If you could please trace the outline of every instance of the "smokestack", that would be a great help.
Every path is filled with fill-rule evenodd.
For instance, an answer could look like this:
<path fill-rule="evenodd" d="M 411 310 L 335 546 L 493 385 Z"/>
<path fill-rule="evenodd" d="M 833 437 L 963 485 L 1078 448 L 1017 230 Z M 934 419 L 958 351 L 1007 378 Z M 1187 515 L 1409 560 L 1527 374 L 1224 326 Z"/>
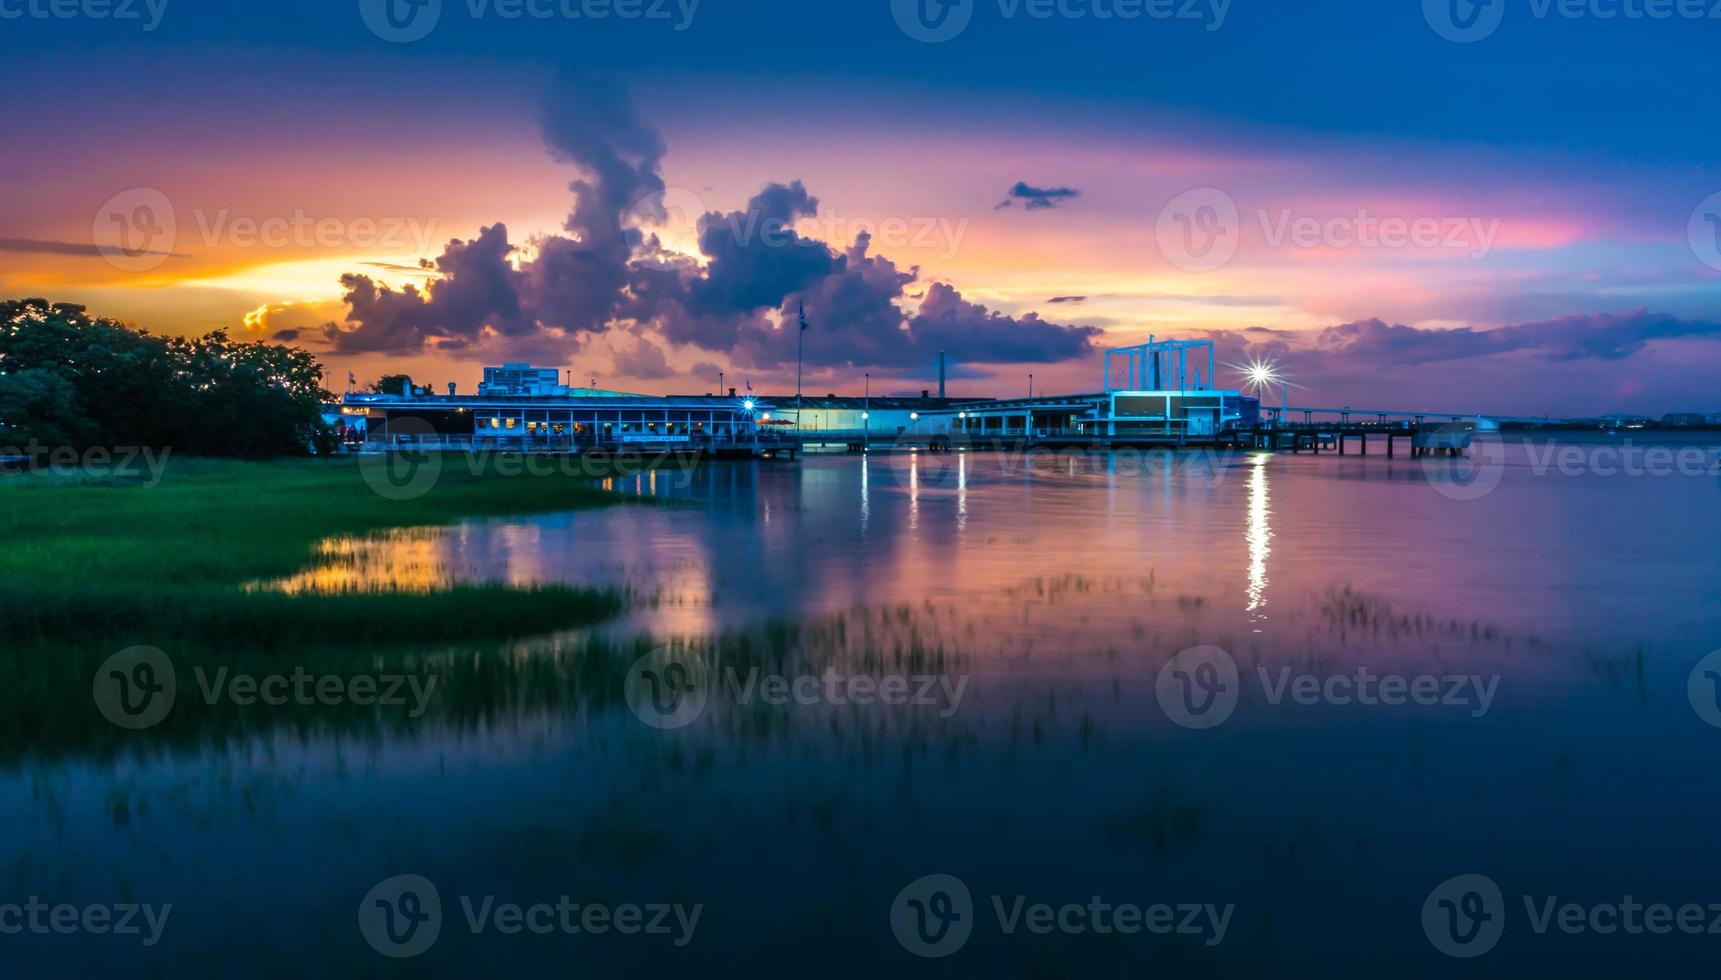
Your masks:
<path fill-rule="evenodd" d="M 938 397 L 942 400 L 946 398 L 946 361 L 945 352 L 941 350 L 939 356 Z"/>
<path fill-rule="evenodd" d="M 457 385 L 454 381 L 447 384 L 448 393 L 449 397 L 455 397 L 457 393 Z"/>

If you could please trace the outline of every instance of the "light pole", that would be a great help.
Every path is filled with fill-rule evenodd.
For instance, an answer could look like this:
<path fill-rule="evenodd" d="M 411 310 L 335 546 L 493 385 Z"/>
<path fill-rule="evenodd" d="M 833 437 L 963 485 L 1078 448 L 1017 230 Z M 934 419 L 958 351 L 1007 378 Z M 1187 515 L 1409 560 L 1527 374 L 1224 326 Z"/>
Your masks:
<path fill-rule="evenodd" d="M 803 301 L 799 308 L 799 327 L 797 337 L 797 416 L 796 427 L 798 436 L 801 428 L 802 400 L 802 355 L 804 347 L 804 336 L 808 328 Z"/>
<path fill-rule="evenodd" d="M 1021 420 L 1028 425 L 1022 431 L 1022 435 L 1031 436 L 1034 432 L 1034 376 L 1030 374 L 1028 378 L 1028 415 Z"/>
<path fill-rule="evenodd" d="M 863 401 L 863 451 L 870 452 L 870 371 L 865 376 L 865 385 Z"/>

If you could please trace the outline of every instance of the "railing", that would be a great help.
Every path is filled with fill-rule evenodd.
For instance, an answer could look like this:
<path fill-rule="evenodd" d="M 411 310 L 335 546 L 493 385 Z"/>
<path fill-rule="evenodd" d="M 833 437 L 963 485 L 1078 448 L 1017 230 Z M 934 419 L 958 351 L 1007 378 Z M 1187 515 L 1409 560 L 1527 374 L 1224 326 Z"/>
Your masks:
<path fill-rule="evenodd" d="M 638 433 L 615 433 L 605 438 L 595 434 L 582 436 L 486 435 L 380 435 L 358 446 L 359 451 L 380 451 L 391 448 L 439 452 L 494 452 L 573 453 L 601 450 L 614 451 L 632 448 L 700 450 L 774 448 L 798 445 L 799 439 L 775 433 Z"/>

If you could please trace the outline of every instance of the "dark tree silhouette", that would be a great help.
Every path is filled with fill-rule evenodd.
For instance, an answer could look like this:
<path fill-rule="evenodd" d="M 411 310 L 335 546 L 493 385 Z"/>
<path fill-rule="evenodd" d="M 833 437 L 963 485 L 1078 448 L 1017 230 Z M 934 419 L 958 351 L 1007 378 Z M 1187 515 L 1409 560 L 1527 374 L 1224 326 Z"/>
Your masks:
<path fill-rule="evenodd" d="M 323 370 L 308 351 L 273 344 L 233 342 L 223 330 L 194 339 L 155 336 L 108 318 L 90 317 L 83 306 L 32 298 L 0 302 L 0 439 L 6 446 L 83 449 L 126 446 L 164 448 L 195 455 L 258 457 L 305 454 L 332 448 L 334 437 L 322 420 L 321 406 L 333 398 L 322 386 Z"/>

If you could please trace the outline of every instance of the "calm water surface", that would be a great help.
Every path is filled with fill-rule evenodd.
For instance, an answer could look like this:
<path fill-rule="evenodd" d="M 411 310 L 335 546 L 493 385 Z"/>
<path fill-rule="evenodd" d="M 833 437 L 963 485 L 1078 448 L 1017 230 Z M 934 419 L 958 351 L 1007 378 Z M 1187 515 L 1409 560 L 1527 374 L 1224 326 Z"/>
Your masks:
<path fill-rule="evenodd" d="M 187 736 L 26 754 L 0 778 L 6 892 L 173 903 L 172 922 L 156 948 L 59 936 L 13 944 L 27 970 L 110 969 L 161 976 L 668 972 L 722 969 L 821 975 L 1457 975 L 1461 973 L 1611 975 L 1713 962 L 1721 938 L 1536 935 L 1521 896 L 1577 901 L 1721 902 L 1715 759 L 1721 735 L 1695 712 L 1687 684 L 1698 661 L 1721 644 L 1721 486 L 1711 450 L 1695 475 L 1562 475 L 1534 443 L 1484 455 L 1480 484 L 1440 462 L 1348 456 L 899 456 L 711 467 L 615 483 L 629 505 L 328 542 L 319 563 L 268 589 L 435 589 L 462 582 L 568 583 L 627 589 L 629 611 L 597 631 L 460 651 L 348 651 L 358 661 L 444 663 L 443 686 L 422 718 L 306 716 L 208 725 Z M 641 937 L 470 934 L 458 896 L 527 904 L 567 895 L 581 901 L 703 904 L 692 943 Z M 1050 903 L 1231 906 L 1224 937 L 1003 933 L 991 896 Z M 937 677 L 947 693 L 927 705 L 761 704 L 710 681 L 755 666 L 765 673 Z M 1468 963 L 1438 954 L 1423 931 L 1423 903 L 1439 883 L 1468 872 L 1490 876 L 1506 895 L 1505 936 L 1486 959 Z M 378 881 L 407 872 L 436 883 L 446 920 L 431 951 L 399 962 L 375 954 L 358 928 L 360 902 Z M 971 940 L 945 961 L 909 956 L 892 930 L 891 905 L 906 885 L 929 874 L 955 875 L 972 893 Z M 623 675 L 637 651 L 685 643 L 708 670 L 705 707 L 687 726 L 660 731 Z M 1462 704 L 1273 703 L 1281 677 L 1356 677 L 1357 670 L 1466 685 Z M 1215 661 L 1212 647 L 1238 666 L 1233 713 L 1214 728 L 1176 707 Z M 590 668 L 598 648 L 617 650 L 611 675 Z M 1589 461 L 1619 440 L 1573 442 Z"/>

